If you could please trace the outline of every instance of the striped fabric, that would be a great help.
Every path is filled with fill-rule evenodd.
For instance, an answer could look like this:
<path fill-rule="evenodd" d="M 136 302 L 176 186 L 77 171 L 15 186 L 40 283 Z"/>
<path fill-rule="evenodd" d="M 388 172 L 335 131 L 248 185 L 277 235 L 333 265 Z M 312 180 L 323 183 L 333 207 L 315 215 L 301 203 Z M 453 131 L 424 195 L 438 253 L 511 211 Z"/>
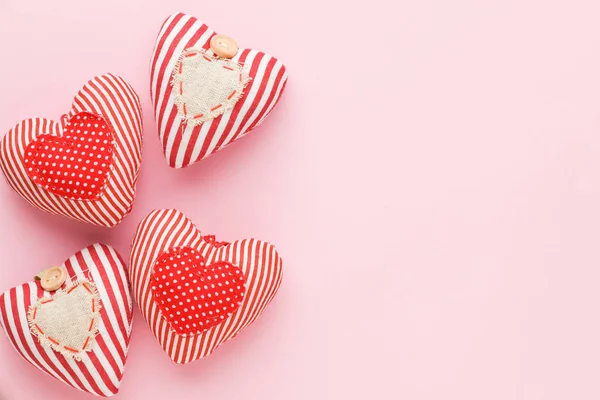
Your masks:
<path fill-rule="evenodd" d="M 217 33 L 194 17 L 180 13 L 169 17 L 162 26 L 155 47 L 151 63 L 151 92 L 159 135 L 168 165 L 175 168 L 186 167 L 206 157 L 238 139 L 259 125 L 274 107 L 284 90 L 287 79 L 286 69 L 280 61 L 269 55 L 259 51 L 240 48 L 233 60 L 244 65 L 244 70 L 252 79 L 245 90 L 245 94 L 231 110 L 216 118 L 200 125 L 186 124 L 178 112 L 171 84 L 173 69 L 184 50 L 192 47 L 209 50 L 211 37 Z"/>
<path fill-rule="evenodd" d="M 207 356 L 221 344 L 234 337 L 244 328 L 256 320 L 274 297 L 281 283 L 282 271 L 282 261 L 274 247 L 268 243 L 252 239 L 238 241 L 228 244 L 215 242 L 213 237 L 203 235 L 187 217 L 177 210 L 157 210 L 148 215 L 139 225 L 133 242 L 130 264 L 130 276 L 135 297 L 142 314 L 164 350 L 175 363 L 184 364 Z M 156 260 L 170 248 L 188 246 L 198 251 L 205 259 L 207 264 L 219 261 L 226 261 L 239 267 L 245 275 L 247 289 L 241 307 L 222 323 L 199 335 L 188 337 L 180 336 L 172 330 L 153 299 L 151 287 L 151 274 Z"/>
<path fill-rule="evenodd" d="M 42 346 L 36 337 L 31 333 L 27 318 L 27 311 L 30 305 L 35 304 L 39 297 L 51 297 L 50 293 L 44 291 L 38 282 L 33 281 L 12 289 L 0 296 L 0 322 L 12 345 L 23 358 L 47 374 L 77 389 L 99 396 L 107 397 L 117 393 L 122 379 L 129 344 L 132 321 L 132 302 L 124 264 L 117 252 L 111 247 L 100 244 L 95 244 L 75 254 L 63 264 L 69 277 L 63 286 L 64 290 L 72 281 L 87 279 L 96 284 L 101 300 L 101 321 L 98 326 L 99 331 L 91 351 L 83 353 L 81 361 L 66 357 L 46 346 Z"/>
<path fill-rule="evenodd" d="M 142 139 L 142 116 L 138 97 L 130 85 L 121 78 L 114 75 L 109 74 L 94 78 L 85 85 L 76 96 L 71 111 L 58 122 L 40 118 L 30 119 L 19 122 L 0 142 L 0 166 L 11 187 L 22 197 L 34 206 L 45 211 L 96 225 L 110 227 L 117 225 L 130 212 L 134 200 L 136 184 L 141 161 Z M 45 134 L 62 135 L 65 123 L 72 116 L 81 111 L 85 111 L 104 116 L 115 130 L 115 151 L 113 164 L 104 193 L 99 199 L 91 201 L 70 199 L 51 193 L 35 183 L 28 175 L 24 163 L 24 155 L 26 147 L 39 136 Z"/>

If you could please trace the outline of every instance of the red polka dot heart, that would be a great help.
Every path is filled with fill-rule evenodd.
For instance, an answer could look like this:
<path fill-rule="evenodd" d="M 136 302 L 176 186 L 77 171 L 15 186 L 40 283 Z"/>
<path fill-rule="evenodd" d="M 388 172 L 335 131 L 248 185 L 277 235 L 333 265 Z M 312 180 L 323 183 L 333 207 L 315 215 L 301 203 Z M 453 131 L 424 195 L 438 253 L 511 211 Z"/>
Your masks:
<path fill-rule="evenodd" d="M 152 279 L 152 289 L 155 299 L 162 313 L 172 329 L 181 336 L 195 335 L 205 332 L 233 314 L 240 307 L 245 291 L 245 278 L 240 268 L 228 262 L 216 262 L 207 266 L 204 257 L 195 250 L 189 247 L 172 248 L 161 255 L 157 260 L 153 270 Z"/>
<path fill-rule="evenodd" d="M 101 195 L 106 183 L 112 163 L 114 151 L 113 130 L 103 117 L 86 112 L 82 112 L 74 115 L 66 122 L 62 136 L 42 135 L 28 145 L 24 161 L 28 174 L 33 181 L 47 190 L 59 196 L 80 200 L 95 200 Z"/>

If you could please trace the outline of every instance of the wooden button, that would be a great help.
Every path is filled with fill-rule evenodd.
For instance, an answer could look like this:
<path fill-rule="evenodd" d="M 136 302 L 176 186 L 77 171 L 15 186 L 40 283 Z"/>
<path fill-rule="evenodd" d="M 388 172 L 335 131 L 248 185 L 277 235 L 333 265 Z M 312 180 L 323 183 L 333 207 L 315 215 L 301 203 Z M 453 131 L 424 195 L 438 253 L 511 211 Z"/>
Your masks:
<path fill-rule="evenodd" d="M 211 50 L 219 57 L 225 58 L 229 59 L 234 57 L 237 53 L 239 49 L 235 41 L 231 38 L 227 36 L 223 35 L 216 35 L 211 38 L 210 45 Z"/>
<path fill-rule="evenodd" d="M 63 268 L 55 266 L 50 268 L 43 272 L 42 277 L 41 275 L 40 283 L 43 289 L 50 292 L 58 290 L 65 282 L 67 277 L 66 270 Z"/>

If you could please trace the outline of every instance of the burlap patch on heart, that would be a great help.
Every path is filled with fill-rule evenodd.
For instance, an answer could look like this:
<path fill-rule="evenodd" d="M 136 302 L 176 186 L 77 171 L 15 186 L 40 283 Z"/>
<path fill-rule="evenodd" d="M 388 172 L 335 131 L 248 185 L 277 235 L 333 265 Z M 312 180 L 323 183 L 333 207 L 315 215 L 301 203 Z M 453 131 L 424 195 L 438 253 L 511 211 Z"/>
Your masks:
<path fill-rule="evenodd" d="M 97 335 L 100 319 L 101 301 L 95 284 L 86 280 L 82 280 L 56 292 L 52 297 L 42 297 L 29 307 L 27 316 L 32 334 L 37 337 L 42 345 L 51 347 L 55 351 L 69 358 L 81 361 L 81 356 L 92 349 Z"/>
<path fill-rule="evenodd" d="M 220 115 L 233 108 L 238 101 L 243 97 L 245 88 L 251 79 L 244 71 L 241 64 L 231 60 L 218 58 L 208 54 L 204 49 L 191 48 L 184 51 L 178 61 L 173 72 L 172 85 L 179 114 L 188 124 L 199 125 Z"/>

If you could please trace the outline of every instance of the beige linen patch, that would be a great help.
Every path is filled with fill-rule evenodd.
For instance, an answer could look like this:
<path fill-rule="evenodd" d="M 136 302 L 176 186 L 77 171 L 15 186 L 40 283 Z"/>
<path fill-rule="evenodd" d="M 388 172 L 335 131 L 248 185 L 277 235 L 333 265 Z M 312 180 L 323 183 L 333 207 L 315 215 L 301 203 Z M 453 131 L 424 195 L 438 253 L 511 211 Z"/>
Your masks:
<path fill-rule="evenodd" d="M 37 337 L 42 345 L 49 346 L 55 351 L 67 357 L 80 361 L 83 353 L 91 350 L 98 332 L 101 304 L 99 295 L 95 284 L 86 280 L 72 283 L 72 284 L 64 290 L 59 290 L 51 297 L 43 297 L 29 307 L 27 316 L 32 334 Z"/>
<path fill-rule="evenodd" d="M 172 83 L 175 100 L 179 113 L 188 123 L 195 126 L 219 116 L 233 108 L 243 95 L 250 78 L 243 70 L 243 66 L 237 62 L 227 59 L 216 58 L 202 49 L 191 48 L 184 51 L 174 69 Z"/>

